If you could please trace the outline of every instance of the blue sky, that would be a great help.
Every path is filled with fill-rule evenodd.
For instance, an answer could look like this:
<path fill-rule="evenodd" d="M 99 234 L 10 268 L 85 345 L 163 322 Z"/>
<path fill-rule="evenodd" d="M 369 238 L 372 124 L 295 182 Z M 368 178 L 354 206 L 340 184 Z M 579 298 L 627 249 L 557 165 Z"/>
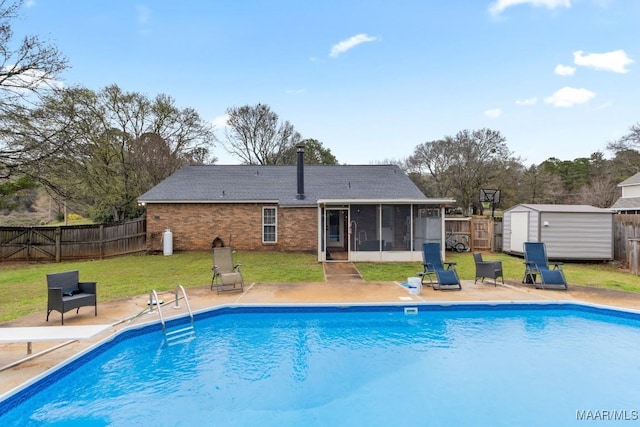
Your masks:
<path fill-rule="evenodd" d="M 177 106 L 195 108 L 204 119 L 216 123 L 220 138 L 226 108 L 261 103 L 269 105 L 282 119 L 290 121 L 304 138 L 318 138 L 342 163 L 361 164 L 408 157 L 420 143 L 455 135 L 459 130 L 488 128 L 501 131 L 510 150 L 527 164 L 539 163 L 550 157 L 571 160 L 605 150 L 607 143 L 627 134 L 640 118 L 640 0 L 323 0 L 195 0 L 138 2 L 126 0 L 25 0 L 22 17 L 12 23 L 16 35 L 35 34 L 56 44 L 69 60 L 71 68 L 62 75 L 65 85 L 81 85 L 97 91 L 110 84 L 152 96 L 163 92 L 175 98 Z M 221 164 L 238 163 L 219 146 L 213 149 Z"/>

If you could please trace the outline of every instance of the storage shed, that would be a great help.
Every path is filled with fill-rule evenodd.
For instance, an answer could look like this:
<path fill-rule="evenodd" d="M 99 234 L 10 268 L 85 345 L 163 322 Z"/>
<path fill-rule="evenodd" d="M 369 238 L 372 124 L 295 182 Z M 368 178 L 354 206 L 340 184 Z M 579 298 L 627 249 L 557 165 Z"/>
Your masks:
<path fill-rule="evenodd" d="M 613 211 L 588 205 L 521 204 L 505 210 L 503 218 L 503 251 L 510 254 L 523 255 L 523 245 L 524 241 L 542 242 L 546 244 L 548 258 L 558 260 L 613 260 L 614 247 L 613 240 Z"/>

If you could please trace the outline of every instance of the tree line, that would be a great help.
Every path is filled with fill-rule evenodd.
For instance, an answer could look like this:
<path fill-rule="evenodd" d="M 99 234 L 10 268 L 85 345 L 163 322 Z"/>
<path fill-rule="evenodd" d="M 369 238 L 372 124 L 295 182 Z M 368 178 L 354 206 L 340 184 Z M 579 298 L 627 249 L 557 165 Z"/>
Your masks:
<path fill-rule="evenodd" d="M 35 189 L 44 189 L 57 201 L 67 203 L 95 221 L 108 222 L 139 216 L 143 210 L 135 202 L 139 196 L 186 164 L 216 163 L 213 148 L 223 148 L 243 164 L 281 165 L 295 164 L 297 145 L 305 145 L 305 162 L 309 164 L 339 164 L 338 160 L 322 142 L 312 138 L 304 139 L 289 121 L 283 120 L 265 103 L 228 108 L 226 125 L 221 135 L 192 108 L 178 108 L 174 99 L 165 93 L 152 97 L 136 92 L 127 92 L 115 84 L 96 91 L 78 85 L 69 87 L 59 85 L 57 79 L 68 66 L 68 60 L 56 47 L 32 35 L 14 41 L 10 22 L 18 16 L 22 2 L 0 0 L 0 210 L 6 211 L 32 203 Z M 627 136 L 606 145 L 614 156 L 608 160 L 601 151 L 572 161 L 562 161 L 552 157 L 538 165 L 527 166 L 509 148 L 500 132 L 492 129 L 462 130 L 455 135 L 418 145 L 405 159 L 395 160 L 428 197 L 448 197 L 456 199 L 459 210 L 467 213 L 480 211 L 479 189 L 501 189 L 501 208 L 520 203 L 584 203 L 608 208 L 617 198 L 616 184 L 637 172 L 640 165 L 640 125 L 634 125 Z"/>

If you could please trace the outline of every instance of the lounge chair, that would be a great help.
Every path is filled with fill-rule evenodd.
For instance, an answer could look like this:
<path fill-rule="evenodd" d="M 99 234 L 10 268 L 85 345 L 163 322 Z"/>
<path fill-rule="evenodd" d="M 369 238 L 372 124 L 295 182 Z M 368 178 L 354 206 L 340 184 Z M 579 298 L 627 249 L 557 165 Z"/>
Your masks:
<path fill-rule="evenodd" d="M 563 263 L 559 262 L 555 262 L 549 263 L 546 251 L 546 246 L 544 242 L 524 242 L 524 254 L 525 272 L 522 282 L 532 284 L 538 288 L 545 288 L 547 287 L 567 289 L 567 283 L 562 268 Z M 537 281 L 538 275 L 540 278 L 540 284 L 538 285 Z M 554 268 L 549 268 L 551 264 Z"/>
<path fill-rule="evenodd" d="M 425 276 L 429 278 L 432 289 L 461 289 L 460 281 L 455 268 L 456 262 L 443 262 L 442 257 L 441 247 L 440 243 L 423 243 L 423 271 L 416 274 L 422 278 L 423 284 Z M 436 280 L 434 281 L 434 275 Z"/>
<path fill-rule="evenodd" d="M 230 247 L 212 247 L 213 259 L 213 274 L 211 284 L 211 290 L 216 286 L 218 294 L 221 291 L 232 291 L 236 290 L 243 291 L 244 286 L 244 282 L 241 270 L 241 264 L 234 264 L 233 257 L 233 253 Z"/>
<path fill-rule="evenodd" d="M 497 286 L 497 279 L 499 276 L 502 280 L 502 284 L 504 284 L 504 280 L 501 261 L 497 261 L 483 260 L 482 253 L 475 253 L 473 254 L 475 265 L 475 278 L 474 282 L 475 284 L 480 277 L 482 283 L 485 278 L 489 278 L 494 279 L 494 286 Z"/>

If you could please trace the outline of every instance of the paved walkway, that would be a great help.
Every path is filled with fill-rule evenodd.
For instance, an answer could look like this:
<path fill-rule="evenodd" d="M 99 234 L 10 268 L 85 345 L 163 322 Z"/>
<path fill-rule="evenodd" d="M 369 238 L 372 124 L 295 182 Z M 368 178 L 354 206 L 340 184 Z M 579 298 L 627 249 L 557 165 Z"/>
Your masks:
<path fill-rule="evenodd" d="M 324 269 L 325 279 L 329 282 L 341 282 L 364 281 L 360 273 L 352 262 L 325 262 L 323 265 Z"/>
<path fill-rule="evenodd" d="M 322 303 L 391 303 L 414 302 L 490 301 L 578 301 L 640 310 L 640 294 L 575 286 L 570 285 L 569 291 L 541 290 L 515 281 L 496 286 L 492 283 L 476 284 L 472 281 L 462 281 L 463 289 L 459 291 L 438 291 L 425 287 L 420 295 L 412 295 L 397 282 L 367 282 L 351 276 L 352 272 L 336 270 L 345 266 L 326 270 L 327 282 L 266 284 L 262 283 L 247 284 L 244 292 L 217 293 L 206 286 L 186 289 L 193 311 L 229 304 L 236 305 Z M 112 325 L 110 329 L 90 339 L 68 343 L 64 341 L 34 342 L 32 346 L 35 357 L 0 372 L 0 395 L 34 378 L 54 366 L 127 326 L 142 324 L 158 320 L 157 314 L 148 315 L 147 310 L 148 294 L 131 298 L 108 302 L 98 302 L 99 315 L 94 317 L 92 307 L 83 307 L 77 315 L 72 311 L 65 316 L 65 325 L 90 325 L 105 324 Z M 43 311 L 0 324 L 0 327 L 51 327 L 60 325 L 60 315 L 56 311 L 51 314 L 49 322 L 45 321 L 45 309 Z M 26 342 L 0 344 L 0 368 L 16 363 L 27 356 Z M 159 298 L 165 301 L 163 312 L 166 318 L 184 314 L 184 303 L 174 309 L 174 292 L 160 293 Z M 52 348 L 56 349 L 45 354 L 37 354 Z M 339 265 L 331 262 L 326 265 Z"/>

